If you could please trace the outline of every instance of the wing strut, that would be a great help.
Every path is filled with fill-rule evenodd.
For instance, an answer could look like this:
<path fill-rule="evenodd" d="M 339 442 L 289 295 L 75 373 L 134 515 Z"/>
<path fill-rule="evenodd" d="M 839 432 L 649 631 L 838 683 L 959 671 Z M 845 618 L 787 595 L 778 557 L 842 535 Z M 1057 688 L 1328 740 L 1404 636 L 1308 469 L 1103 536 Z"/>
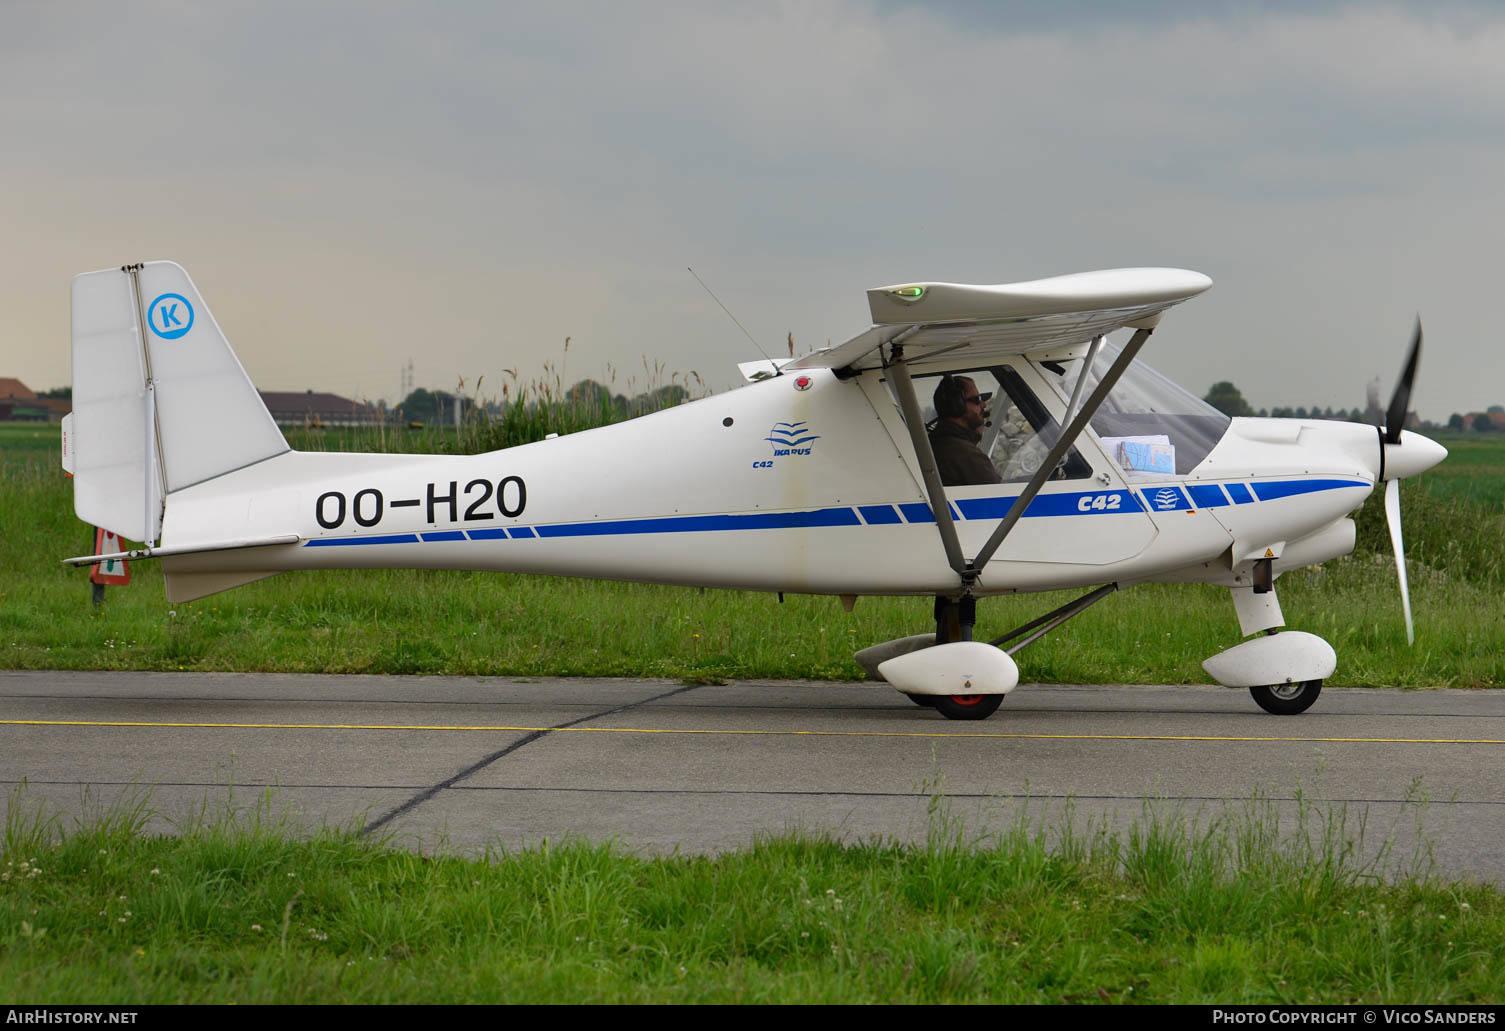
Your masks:
<path fill-rule="evenodd" d="M 1078 405 L 1087 381 L 1086 370 L 1092 369 L 1104 338 L 1101 333 L 1093 338 L 1083 364 L 1083 374 L 1079 376 L 1067 407 L 1063 425 L 1068 425 L 1078 412 Z"/>
<path fill-rule="evenodd" d="M 908 368 L 903 358 L 903 348 L 899 337 L 891 345 L 888 370 L 897 393 L 919 465 L 925 487 L 941 538 L 948 562 L 961 578 L 964 586 L 969 589 L 978 577 L 976 568 L 967 564 L 951 514 L 929 438 L 925 431 L 923 416 L 919 407 Z"/>
<path fill-rule="evenodd" d="M 1059 439 L 1041 463 L 1038 469 L 969 567 L 973 579 L 988 562 L 1056 468 L 1128 366 L 1134 359 L 1153 329 L 1139 327 L 1077 413 L 1068 423 Z M 1081 374 L 1083 382 L 1091 367 L 1084 364 Z M 965 579 L 967 574 L 958 569 Z"/>
<path fill-rule="evenodd" d="M 1004 650 L 1012 655 L 1033 643 L 1095 603 L 1118 589 L 1118 583 L 1107 584 L 1048 613 L 988 642 L 991 645 L 1001 647 L 1006 643 L 1033 631 L 1022 642 Z"/>

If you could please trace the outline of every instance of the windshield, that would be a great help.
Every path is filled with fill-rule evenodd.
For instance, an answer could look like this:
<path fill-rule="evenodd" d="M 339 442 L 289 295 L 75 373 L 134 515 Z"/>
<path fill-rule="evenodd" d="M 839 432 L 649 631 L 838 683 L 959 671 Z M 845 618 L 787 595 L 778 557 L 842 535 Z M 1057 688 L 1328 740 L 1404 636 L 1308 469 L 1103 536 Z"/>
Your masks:
<path fill-rule="evenodd" d="M 1229 427 L 1230 418 L 1137 359 L 1130 365 L 1091 420 L 1091 426 L 1115 461 L 1132 477 L 1189 473 L 1212 449 Z M 1063 402 L 1069 403 L 1085 362 L 1083 358 L 1039 364 Z M 1103 341 L 1080 397 L 1083 402 L 1122 350 L 1118 345 Z"/>

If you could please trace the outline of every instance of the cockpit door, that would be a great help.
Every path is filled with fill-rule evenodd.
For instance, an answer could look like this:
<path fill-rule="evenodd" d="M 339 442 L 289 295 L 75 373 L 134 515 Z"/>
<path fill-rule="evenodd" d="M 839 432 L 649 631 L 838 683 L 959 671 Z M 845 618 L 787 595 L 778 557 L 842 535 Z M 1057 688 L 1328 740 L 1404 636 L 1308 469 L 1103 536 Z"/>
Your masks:
<path fill-rule="evenodd" d="M 989 562 L 983 581 L 997 588 L 1017 579 L 1023 585 L 1035 578 L 1003 567 L 1016 563 L 1033 566 L 1050 565 L 1059 580 L 1061 564 L 1098 566 L 1125 561 L 1142 552 L 1154 540 L 1158 529 L 1114 462 L 1110 461 L 1095 441 L 1085 433 Z M 988 418 L 979 445 L 986 448 L 1001 480 L 996 483 L 946 486 L 945 490 L 967 558 L 976 555 L 1022 490 L 1059 433 L 1064 406 L 1028 362 L 1021 358 L 981 368 L 949 370 L 954 375 L 971 377 L 980 393 L 991 393 Z M 862 376 L 863 386 L 889 439 L 909 469 L 920 509 L 925 497 L 916 456 L 897 404 L 879 369 Z M 942 372 L 914 376 L 916 394 L 928 423 L 936 417 L 931 399 Z"/>

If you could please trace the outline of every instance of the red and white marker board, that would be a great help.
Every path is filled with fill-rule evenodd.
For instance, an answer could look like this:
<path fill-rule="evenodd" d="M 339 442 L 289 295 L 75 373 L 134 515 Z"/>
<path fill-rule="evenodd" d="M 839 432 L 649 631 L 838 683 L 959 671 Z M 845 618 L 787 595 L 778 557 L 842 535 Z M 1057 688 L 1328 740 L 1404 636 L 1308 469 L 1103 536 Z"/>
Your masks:
<path fill-rule="evenodd" d="M 127 585 L 130 580 L 130 572 L 126 560 L 122 558 L 105 560 L 91 565 L 90 578 L 91 582 L 103 585 Z M 112 554 L 125 551 L 122 541 L 113 532 L 100 528 L 96 528 L 95 545 L 95 554 Z"/>

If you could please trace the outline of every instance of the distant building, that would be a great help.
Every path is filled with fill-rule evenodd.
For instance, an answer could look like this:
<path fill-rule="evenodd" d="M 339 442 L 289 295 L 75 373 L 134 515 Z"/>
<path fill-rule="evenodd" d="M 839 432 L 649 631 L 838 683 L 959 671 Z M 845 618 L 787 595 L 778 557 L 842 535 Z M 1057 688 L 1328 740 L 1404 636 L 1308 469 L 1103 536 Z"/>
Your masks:
<path fill-rule="evenodd" d="M 305 392 L 258 392 L 277 424 L 287 426 L 302 426 L 313 425 L 339 427 L 377 425 L 385 418 L 383 409 L 335 395 L 310 390 Z M 71 399 L 40 397 L 17 378 L 0 377 L 0 421 L 25 421 L 58 422 L 72 410 Z"/>
<path fill-rule="evenodd" d="M 68 399 L 41 398 L 18 379 L 0 376 L 0 421 L 18 421 L 59 422 L 71 409 L 71 403 Z"/>
<path fill-rule="evenodd" d="M 1505 431 L 1505 412 L 1469 412 L 1464 418 L 1464 424 L 1466 428 L 1472 429 L 1476 428 L 1478 424 L 1476 420 L 1481 416 L 1490 422 L 1494 431 Z"/>
<path fill-rule="evenodd" d="M 285 426 L 322 426 L 339 427 L 376 425 L 383 421 L 385 413 L 379 408 L 332 394 L 309 390 L 303 393 L 259 391 L 261 398 L 277 424 Z"/>

